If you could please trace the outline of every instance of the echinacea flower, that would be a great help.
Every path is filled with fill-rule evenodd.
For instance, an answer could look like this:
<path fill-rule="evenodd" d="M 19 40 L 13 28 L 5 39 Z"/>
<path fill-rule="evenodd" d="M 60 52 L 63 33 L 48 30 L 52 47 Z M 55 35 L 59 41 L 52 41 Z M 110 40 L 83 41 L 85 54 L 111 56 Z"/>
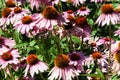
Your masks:
<path fill-rule="evenodd" d="M 7 0 L 5 3 L 6 7 L 13 8 L 16 6 L 15 1 L 13 0 Z"/>
<path fill-rule="evenodd" d="M 107 57 L 105 54 L 101 54 L 101 52 L 97 51 L 96 51 L 92 53 L 93 54 L 89 56 L 91 57 L 86 58 L 84 61 L 84 65 L 88 66 L 88 68 L 89 68 L 91 64 L 99 65 L 97 66 L 103 71 L 101 72 L 106 72 L 108 70 L 104 68 L 107 68 L 108 64 L 107 59 L 106 61 Z M 95 61 L 97 61 L 96 64 L 95 63 Z"/>
<path fill-rule="evenodd" d="M 75 66 L 80 64 L 81 66 L 83 59 L 84 61 L 85 57 L 82 52 L 71 52 L 73 53 L 69 53 L 69 57 L 70 61 L 69 63 L 70 65 L 74 65 Z"/>
<path fill-rule="evenodd" d="M 16 43 L 15 42 L 15 41 L 9 38 L 7 38 L 0 36 L 0 47 L 5 46 L 9 48 L 10 48 L 14 47 Z"/>
<path fill-rule="evenodd" d="M 120 50 L 120 41 L 116 41 L 116 42 L 111 44 L 111 53 L 113 53 L 113 55 L 116 51 Z"/>
<path fill-rule="evenodd" d="M 114 36 L 119 36 L 120 34 L 120 29 L 119 29 L 114 32 Z"/>
<path fill-rule="evenodd" d="M 53 30 L 54 26 L 58 25 L 61 26 L 62 22 L 63 20 L 64 22 L 64 20 L 60 14 L 58 14 L 57 10 L 52 6 L 47 6 L 42 12 L 42 13 L 36 15 L 35 19 L 36 21 L 36 25 L 39 29 L 43 30 L 41 29 Z"/>
<path fill-rule="evenodd" d="M 116 24 L 118 24 L 116 23 L 120 20 L 118 15 L 119 14 L 115 12 L 113 6 L 110 4 L 104 4 L 101 9 L 102 11 L 102 13 L 98 18 L 95 23 L 96 25 L 97 23 L 100 27 L 100 25 L 103 26 L 106 24 L 107 25 L 114 24 L 112 25 Z"/>
<path fill-rule="evenodd" d="M 72 3 L 74 6 L 79 6 L 81 4 L 85 3 L 86 0 L 62 0 L 60 1 Z"/>
<path fill-rule="evenodd" d="M 20 57 L 19 53 L 17 49 L 10 49 L 10 50 L 1 54 L 0 55 L 0 62 L 1 68 L 5 69 L 3 68 L 5 68 L 10 64 L 18 64 L 19 63 L 19 59 L 18 58 Z"/>
<path fill-rule="evenodd" d="M 75 19 L 76 29 L 73 33 L 74 33 L 80 37 L 86 38 L 85 37 L 89 37 L 91 35 L 91 28 L 87 22 L 86 18 L 82 16 Z M 82 31 L 80 33 L 78 31 Z M 81 33 L 82 32 L 82 33 Z"/>
<path fill-rule="evenodd" d="M 114 59 L 112 67 L 112 70 L 118 74 L 119 76 L 120 74 L 120 51 L 119 50 L 117 51 L 113 54 L 113 59 Z"/>
<path fill-rule="evenodd" d="M 103 45 L 102 44 L 106 45 L 110 44 L 110 39 L 112 44 L 113 42 L 114 44 L 114 40 L 108 37 L 102 37 L 104 38 L 100 38 L 98 41 L 99 45 Z"/>
<path fill-rule="evenodd" d="M 59 4 L 60 0 L 48 0 L 49 3 L 53 6 Z"/>
<path fill-rule="evenodd" d="M 102 1 L 107 1 L 105 0 L 91 0 L 91 2 L 100 3 L 104 2 Z"/>
<path fill-rule="evenodd" d="M 25 71 L 25 78 L 27 75 L 29 71 L 32 78 L 33 77 L 34 77 L 35 72 L 37 75 L 39 72 L 43 72 L 47 70 L 48 68 L 47 64 L 45 62 L 41 61 L 38 59 L 37 55 L 33 54 L 32 54 L 28 55 L 28 56 L 26 60 L 27 64 Z"/>
<path fill-rule="evenodd" d="M 40 6 L 45 5 L 48 3 L 48 0 L 30 0 L 30 6 L 33 11 L 34 8 L 34 6 L 36 10 L 39 10 Z"/>
<path fill-rule="evenodd" d="M 10 15 L 8 15 L 12 18 L 10 20 L 12 24 L 13 24 L 18 21 L 22 19 L 22 17 L 26 16 L 31 12 L 28 10 L 23 9 L 20 7 L 15 7 L 12 11 Z"/>
<path fill-rule="evenodd" d="M 2 12 L 2 17 L 0 19 L 0 28 L 1 26 L 4 30 L 7 26 L 8 25 L 10 24 L 10 17 L 9 16 L 12 10 L 9 8 L 7 7 L 3 9 Z"/>
<path fill-rule="evenodd" d="M 75 21 L 74 17 L 75 18 L 74 12 L 72 10 L 68 10 L 64 12 L 63 11 L 63 16 L 65 20 L 65 22 L 63 23 L 74 22 Z"/>
<path fill-rule="evenodd" d="M 78 12 L 76 14 L 80 16 L 84 16 L 89 15 L 90 10 L 86 7 L 85 6 L 81 6 L 83 7 L 80 7 L 80 9 L 76 11 Z"/>
<path fill-rule="evenodd" d="M 77 71 L 81 73 L 82 70 L 83 72 L 83 68 L 82 65 L 83 61 L 85 58 L 85 57 L 82 52 L 80 52 L 76 51 L 76 52 L 69 53 L 69 58 L 70 60 L 69 65 L 70 65 L 74 66 L 77 70 Z"/>
<path fill-rule="evenodd" d="M 31 32 L 35 27 L 36 29 L 36 24 L 35 23 L 32 15 L 26 15 L 28 16 L 24 16 L 21 20 L 16 22 L 13 26 L 15 26 L 13 27 L 19 31 L 17 32 L 21 32 L 21 34 L 26 34 L 26 35 L 30 34 L 30 30 Z"/>
<path fill-rule="evenodd" d="M 60 79 L 65 80 L 73 80 L 71 79 L 79 75 L 79 73 L 75 70 L 77 69 L 75 69 L 71 66 L 69 64 L 69 60 L 68 56 L 64 54 L 61 54 L 57 56 L 54 61 L 54 66 L 51 71 L 50 71 L 48 75 L 49 75 L 49 76 L 48 80 L 62 80 Z"/>
<path fill-rule="evenodd" d="M 34 78 L 27 76 L 28 77 L 17 78 L 14 80 L 36 80 Z"/>

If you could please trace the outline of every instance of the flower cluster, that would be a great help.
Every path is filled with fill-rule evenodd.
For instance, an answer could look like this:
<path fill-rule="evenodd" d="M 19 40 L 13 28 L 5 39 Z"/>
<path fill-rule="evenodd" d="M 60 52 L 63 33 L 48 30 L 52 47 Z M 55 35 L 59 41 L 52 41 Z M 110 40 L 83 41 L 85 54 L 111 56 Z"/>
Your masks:
<path fill-rule="evenodd" d="M 120 40 L 119 42 L 120 36 L 120 12 L 119 1 L 107 0 L 5 0 L 1 0 L 0 5 L 4 7 L 0 8 L 1 17 L 0 15 L 0 69 L 1 79 L 12 80 L 95 80 L 119 80 L 120 78 Z M 114 73 L 116 75 L 110 75 Z"/>

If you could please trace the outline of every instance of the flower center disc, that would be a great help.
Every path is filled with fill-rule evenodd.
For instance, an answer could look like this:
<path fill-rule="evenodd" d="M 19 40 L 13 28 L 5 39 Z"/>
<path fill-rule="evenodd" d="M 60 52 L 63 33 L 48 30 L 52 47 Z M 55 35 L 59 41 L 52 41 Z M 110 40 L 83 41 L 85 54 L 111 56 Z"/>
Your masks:
<path fill-rule="evenodd" d="M 23 60 L 22 61 L 21 59 L 20 64 L 24 65 L 26 63 L 26 59 Z"/>
<path fill-rule="evenodd" d="M 73 26 L 71 22 L 68 22 L 68 23 L 64 25 L 64 29 L 67 30 L 71 29 Z"/>
<path fill-rule="evenodd" d="M 6 6 L 9 7 L 15 7 L 15 4 L 14 0 L 9 0 L 5 2 Z"/>
<path fill-rule="evenodd" d="M 72 14 L 74 12 L 71 10 L 67 10 L 68 15 L 69 14 Z"/>
<path fill-rule="evenodd" d="M 64 54 L 61 54 L 57 56 L 54 61 L 54 65 L 60 68 L 64 68 L 68 66 L 69 61 L 68 56 Z"/>
<path fill-rule="evenodd" d="M 3 60 L 8 61 L 13 59 L 13 57 L 10 52 L 6 52 L 2 54 L 1 57 Z"/>
<path fill-rule="evenodd" d="M 14 10 L 14 14 L 15 12 L 16 14 L 21 12 L 22 11 L 20 7 L 16 7 Z"/>
<path fill-rule="evenodd" d="M 83 26 L 87 25 L 87 21 L 85 17 L 80 17 L 76 19 L 75 18 L 76 25 L 79 27 L 85 27 Z"/>
<path fill-rule="evenodd" d="M 101 53 L 96 51 L 96 52 L 93 53 L 92 56 L 94 59 L 100 59 L 102 57 Z"/>
<path fill-rule="evenodd" d="M 113 56 L 115 61 L 118 61 L 116 62 L 120 63 L 120 50 L 119 50 L 113 55 L 115 56 Z"/>
<path fill-rule="evenodd" d="M 32 22 L 32 18 L 29 16 L 24 16 L 22 19 L 22 23 L 24 24 L 28 24 Z"/>
<path fill-rule="evenodd" d="M 118 9 L 116 9 L 115 12 L 120 13 L 120 8 Z"/>
<path fill-rule="evenodd" d="M 37 64 L 39 60 L 35 54 L 30 54 L 27 58 L 27 62 L 29 65 L 33 65 Z"/>
<path fill-rule="evenodd" d="M 110 41 L 110 39 L 111 38 L 107 37 L 103 39 L 106 41 Z"/>
<path fill-rule="evenodd" d="M 101 9 L 102 9 L 102 13 L 106 14 L 110 14 L 115 11 L 114 10 L 114 9 L 112 5 L 110 4 L 104 4 Z"/>
<path fill-rule="evenodd" d="M 11 12 L 12 10 L 9 8 L 5 8 L 4 10 L 3 8 L 2 15 L 3 17 L 7 18 Z"/>
<path fill-rule="evenodd" d="M 43 10 L 42 15 L 45 17 L 43 18 L 50 19 L 55 19 L 58 15 L 57 11 L 54 7 L 50 6 L 48 6 Z"/>
<path fill-rule="evenodd" d="M 86 9 L 86 7 L 82 7 L 81 6 L 80 11 L 85 11 Z"/>
<path fill-rule="evenodd" d="M 77 54 L 74 53 L 70 55 L 70 59 L 73 61 L 76 61 L 80 59 L 80 56 Z"/>

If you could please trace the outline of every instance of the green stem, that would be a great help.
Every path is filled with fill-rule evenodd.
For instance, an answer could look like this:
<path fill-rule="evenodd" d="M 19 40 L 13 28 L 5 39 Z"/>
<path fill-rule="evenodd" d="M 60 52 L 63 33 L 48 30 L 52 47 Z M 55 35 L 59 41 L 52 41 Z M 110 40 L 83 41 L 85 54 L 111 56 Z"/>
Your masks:
<path fill-rule="evenodd" d="M 11 70 L 11 66 L 9 65 L 8 64 L 8 69 L 10 73 L 10 80 L 15 80 Z"/>
<path fill-rule="evenodd" d="M 45 79 L 41 72 L 40 71 L 40 76 L 42 80 L 46 80 Z"/>
<path fill-rule="evenodd" d="M 112 33 L 111 24 L 109 26 L 109 33 L 110 41 L 109 48 L 108 61 L 108 74 L 109 72 L 108 76 L 111 72 L 111 68 L 110 70 L 111 64 L 111 59 L 110 61 L 111 57 L 111 46 L 112 42 L 111 44 Z"/>
<path fill-rule="evenodd" d="M 56 31 L 54 29 L 55 40 L 58 51 L 61 51 L 57 53 L 63 53 L 63 51 L 60 44 L 60 40 L 56 33 Z"/>

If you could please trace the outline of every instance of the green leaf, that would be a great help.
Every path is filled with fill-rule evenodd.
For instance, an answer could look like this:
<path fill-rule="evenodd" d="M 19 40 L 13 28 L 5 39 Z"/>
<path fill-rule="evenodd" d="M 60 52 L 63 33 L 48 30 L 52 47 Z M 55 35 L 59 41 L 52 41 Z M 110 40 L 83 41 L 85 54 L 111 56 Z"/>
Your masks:
<path fill-rule="evenodd" d="M 97 68 L 96 71 L 97 72 L 99 76 L 97 76 L 103 80 L 105 80 L 105 78 L 101 70 Z"/>
<path fill-rule="evenodd" d="M 32 42 L 31 40 L 30 44 L 29 42 L 30 46 L 34 46 L 36 42 L 35 41 L 34 39 Z"/>

